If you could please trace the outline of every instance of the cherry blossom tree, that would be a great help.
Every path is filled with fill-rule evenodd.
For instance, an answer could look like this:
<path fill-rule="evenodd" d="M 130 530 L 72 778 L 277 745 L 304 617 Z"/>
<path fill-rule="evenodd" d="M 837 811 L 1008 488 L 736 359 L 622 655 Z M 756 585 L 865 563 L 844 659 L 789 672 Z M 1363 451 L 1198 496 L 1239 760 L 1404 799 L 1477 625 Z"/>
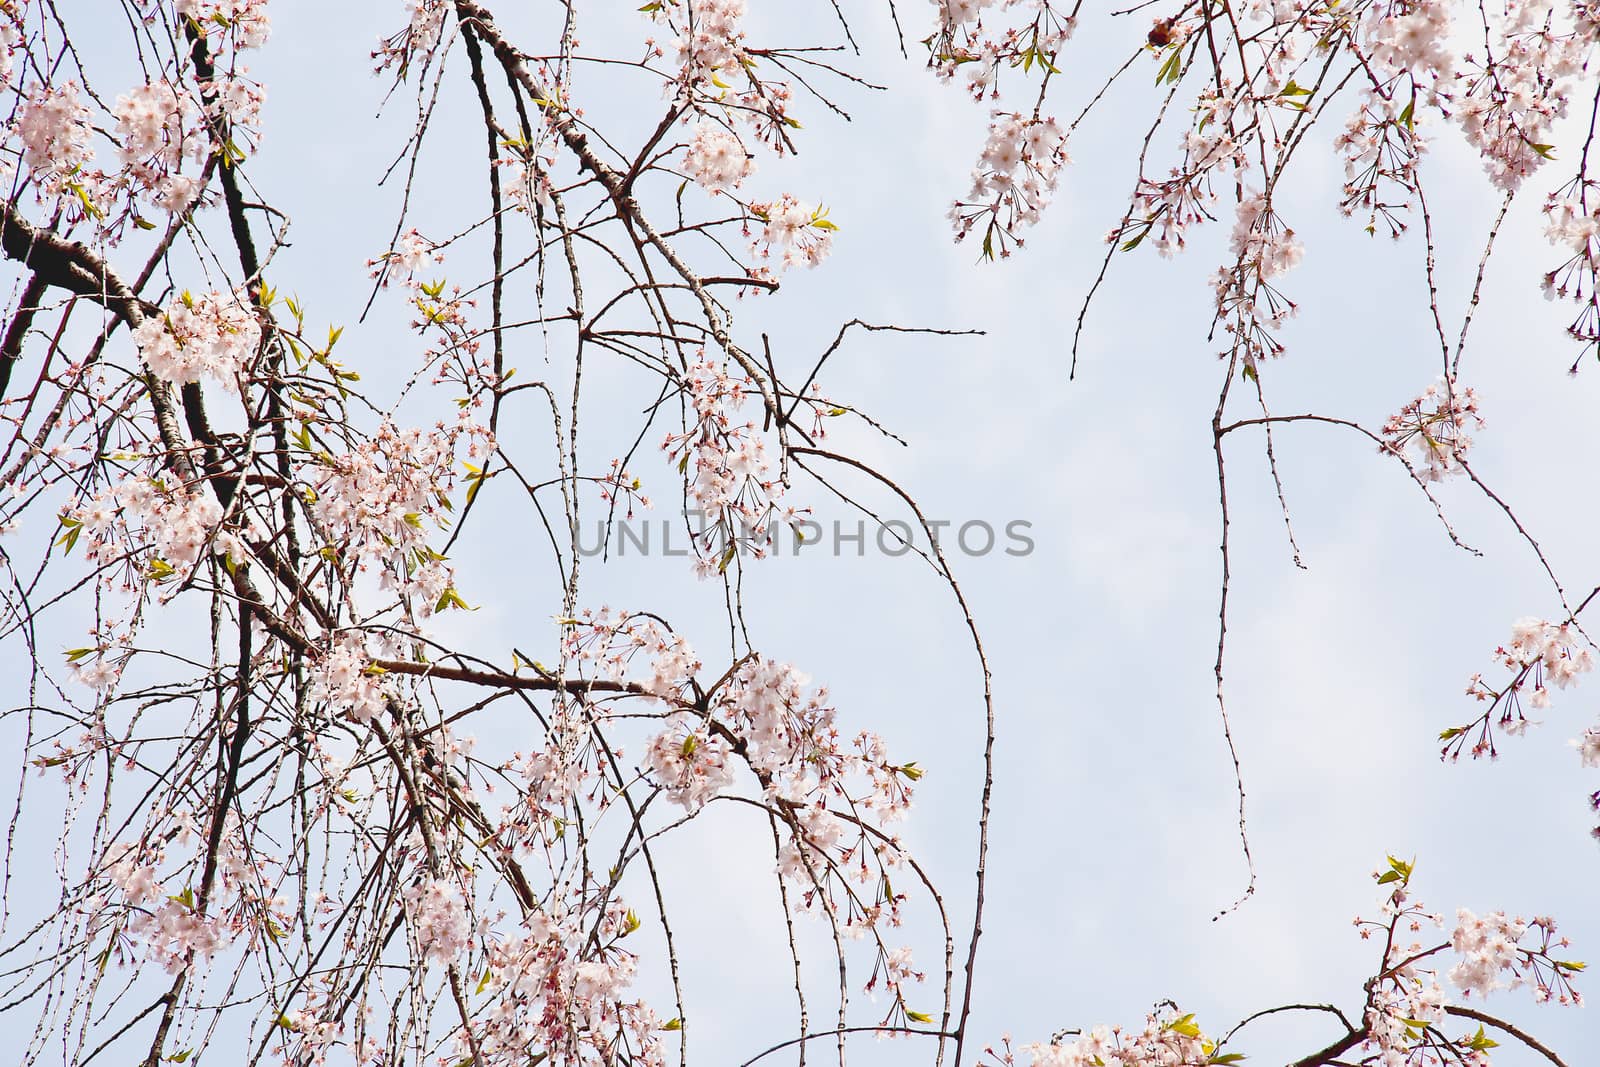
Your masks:
<path fill-rule="evenodd" d="M 980 624 L 926 513 L 890 469 L 832 443 L 836 426 L 894 435 L 827 380 L 832 356 L 886 331 L 962 344 L 947 327 L 845 321 L 820 353 L 742 327 L 740 308 L 778 299 L 787 272 L 824 266 L 840 230 L 821 190 L 786 186 L 787 158 L 869 83 L 843 6 L 809 5 L 835 46 L 759 40 L 744 0 L 656 0 L 642 7 L 409 0 L 371 56 L 392 107 L 416 110 L 392 170 L 404 199 L 387 248 L 363 250 L 373 283 L 366 307 L 325 307 L 274 266 L 292 231 L 279 191 L 252 180 L 262 152 L 295 153 L 294 129 L 269 128 L 251 57 L 275 44 L 267 0 L 0 0 L 0 74 L 7 98 L 0 239 L 11 280 L 0 352 L 1 472 L 8 720 L 23 739 L 7 853 L 1 1008 L 21 1062 L 466 1064 L 689 1064 L 708 1002 L 684 979 L 683 961 L 729 950 L 674 919 L 668 859 L 706 818 L 723 818 L 719 847 L 764 877 L 791 950 L 793 1028 L 752 1048 L 749 1063 L 833 1059 L 882 1036 L 934 1063 L 1195 1067 L 1241 1060 L 1257 1019 L 1299 1012 L 1309 1036 L 1298 1064 L 1485 1065 L 1507 1052 L 1570 1065 L 1527 1024 L 1476 1002 L 1504 988 L 1575 1006 L 1582 967 L 1548 916 L 1427 910 L 1413 897 L 1414 861 L 1389 856 L 1376 872 L 1378 911 L 1355 931 L 1380 949 L 1365 984 L 1321 1004 L 1269 1004 L 1220 1031 L 1169 1002 L 1121 1029 L 1077 1019 L 1017 1044 L 971 1025 L 974 989 L 1006 979 L 981 953 L 991 819 L 1028 817 L 991 808 L 997 723 Z M 1573 308 L 1574 371 L 1600 349 L 1600 189 L 1586 171 L 1600 99 L 1600 8 L 1587 0 L 1155 0 L 1110 14 L 1052 0 L 942 0 L 893 14 L 904 52 L 990 116 L 968 189 L 950 189 L 949 225 L 979 261 L 1019 256 L 1069 171 L 1072 136 L 1120 82 L 1140 84 L 1136 173 L 1093 287 L 1151 252 L 1174 257 L 1211 221 L 1231 229 L 1211 284 L 1220 385 L 1209 415 L 1222 525 L 1215 702 L 1231 747 L 1225 681 L 1231 574 L 1227 444 L 1259 431 L 1280 503 L 1273 433 L 1316 422 L 1361 436 L 1431 505 L 1449 541 L 1468 552 L 1434 493 L 1439 482 L 1466 480 L 1502 511 L 1551 579 L 1542 616 L 1519 619 L 1439 741 L 1447 758 L 1487 756 L 1593 666 L 1582 614 L 1598 594 L 1572 599 L 1515 512 L 1471 467 L 1471 443 L 1487 426 L 1462 365 L 1494 246 L 1516 196 L 1538 196 L 1552 250 L 1545 292 Z M 921 555 L 966 631 L 983 772 L 969 798 L 975 881 L 941 886 L 900 835 L 928 768 L 873 729 L 872 709 L 844 706 L 764 638 L 743 579 L 825 500 L 855 508 Z M 1440 361 L 1436 382 L 1375 382 L 1396 414 L 1375 429 L 1329 413 L 1272 414 L 1266 396 L 1305 249 L 1279 195 L 1316 164 L 1316 142 L 1345 162 L 1335 209 L 1372 234 L 1421 244 Z M 678 512 L 687 559 L 727 625 L 689 633 L 673 603 L 595 604 L 586 594 L 585 522 L 624 522 L 655 500 Z M 1473 147 L 1504 204 L 1484 226 L 1471 301 L 1454 310 L 1438 297 L 1428 145 L 1449 136 Z M 471 550 L 486 523 L 519 528 L 519 568 L 541 571 L 553 593 L 523 633 L 486 640 L 458 621 L 506 589 Z M 442 123 L 480 131 L 479 187 L 434 213 L 429 138 Z M 25 874 L 18 835 L 37 822 L 61 834 L 50 907 L 13 912 Z M 645 401 L 625 438 L 579 432 L 619 380 Z M 350 351 L 371 321 L 409 322 L 408 348 L 376 362 Z M 1109 64 L 1092 33 L 1133 23 L 1137 45 Z M 1238 757 L 1239 848 L 1256 886 Z M 1600 725 L 1575 741 L 1583 765 L 1600 767 Z M 591 24 L 630 42 L 622 52 L 585 45 Z"/>

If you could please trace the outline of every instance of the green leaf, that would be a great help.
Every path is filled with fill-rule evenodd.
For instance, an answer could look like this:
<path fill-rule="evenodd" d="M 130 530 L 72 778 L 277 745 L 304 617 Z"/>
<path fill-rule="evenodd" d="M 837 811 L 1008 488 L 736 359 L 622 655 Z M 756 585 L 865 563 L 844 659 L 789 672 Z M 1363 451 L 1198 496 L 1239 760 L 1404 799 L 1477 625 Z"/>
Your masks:
<path fill-rule="evenodd" d="M 931 1024 L 935 1021 L 932 1016 L 926 1013 L 906 1009 L 906 1016 L 913 1021 L 925 1024 Z"/>
<path fill-rule="evenodd" d="M 1159 86 L 1164 83 L 1169 84 L 1175 83 L 1180 79 L 1182 71 L 1182 65 L 1181 46 L 1175 46 L 1171 50 L 1166 60 L 1158 72 L 1155 84 Z"/>
<path fill-rule="evenodd" d="M 468 604 L 464 601 L 454 587 L 446 589 L 439 599 L 435 607 L 435 612 L 440 612 L 450 608 L 462 610 L 472 610 Z"/>
<path fill-rule="evenodd" d="M 104 218 L 104 213 L 90 198 L 84 187 L 77 182 L 68 183 L 67 188 L 77 195 L 83 207 L 86 216 L 96 219 Z"/>
<path fill-rule="evenodd" d="M 1391 855 L 1387 857 L 1390 869 L 1377 877 L 1376 881 L 1379 886 L 1397 882 L 1403 885 L 1407 884 L 1414 869 L 1414 863 L 1401 860 Z"/>

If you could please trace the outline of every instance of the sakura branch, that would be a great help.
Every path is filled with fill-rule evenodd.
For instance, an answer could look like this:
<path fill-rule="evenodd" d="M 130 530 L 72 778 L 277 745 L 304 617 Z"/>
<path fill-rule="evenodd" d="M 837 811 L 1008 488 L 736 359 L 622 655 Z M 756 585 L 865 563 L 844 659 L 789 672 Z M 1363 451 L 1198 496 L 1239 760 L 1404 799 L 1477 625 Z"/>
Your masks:
<path fill-rule="evenodd" d="M 13 188 L 0 231 L 6 256 L 30 272 L 8 330 L 6 367 L 36 376 L 8 399 L 4 638 L 27 646 L 26 748 L 19 821 L 58 794 L 64 842 L 52 909 L 8 934 L 2 1011 L 21 1019 L 24 1061 L 134 1055 L 150 1066 L 226 1055 L 242 1063 L 687 1063 L 698 1003 L 679 970 L 684 940 L 704 937 L 672 912 L 661 861 L 687 826 L 714 813 L 726 831 L 774 839 L 774 901 L 788 925 L 819 923 L 837 956 L 837 1025 L 816 1031 L 806 1008 L 804 941 L 791 934 L 800 1052 L 825 1035 L 843 1060 L 847 1034 L 917 1035 L 941 1061 L 966 1032 L 945 900 L 894 832 L 925 772 L 748 636 L 742 607 L 729 610 L 738 645 L 709 669 L 660 613 L 582 607 L 577 529 L 589 509 L 651 505 L 645 481 L 714 517 L 694 566 L 733 594 L 746 559 L 728 553 L 802 512 L 786 502 L 792 449 L 824 440 L 829 419 L 865 413 L 815 380 L 846 331 L 795 389 L 779 374 L 789 352 L 740 342 L 721 290 L 772 293 L 785 269 L 821 263 L 838 228 L 822 206 L 780 187 L 751 197 L 760 153 L 781 159 L 793 146 L 789 50 L 746 41 L 742 3 L 652 4 L 638 21 L 645 59 L 615 62 L 616 73 L 663 90 L 660 124 L 628 150 L 587 125 L 573 91 L 577 11 L 531 47 L 512 44 L 485 5 L 416 0 L 404 29 L 379 44 L 374 65 L 419 92 L 402 209 L 391 247 L 369 251 L 374 314 L 410 323 L 413 351 L 388 382 L 363 381 L 360 325 L 333 321 L 271 269 L 288 221 L 250 182 L 266 96 L 244 59 L 272 41 L 262 0 L 129 4 L 129 70 L 88 69 L 53 4 L 1 5 Z M 453 549 L 518 504 L 545 535 L 559 590 L 548 627 L 526 635 L 536 650 L 455 647 L 449 621 L 491 591 Z M 489 213 L 419 225 L 408 218 L 436 92 L 448 77 L 471 83 L 486 134 Z M 583 370 L 599 358 L 635 373 L 655 396 L 633 438 L 580 448 Z M 85 634 L 55 663 L 40 640 L 60 619 Z M 478 745 L 475 724 L 528 737 L 521 751 Z M 935 982 L 913 952 L 911 931 L 935 944 Z M 68 318 L 97 309 L 84 356 Z M 486 270 L 474 251 L 492 230 Z"/>
<path fill-rule="evenodd" d="M 589 50 L 580 31 L 617 13 L 571 2 L 506 18 L 475 0 L 407 0 L 370 56 L 395 108 L 410 94 L 416 118 L 383 182 L 394 224 L 387 245 L 353 254 L 372 274 L 365 307 L 337 307 L 280 265 L 294 204 L 326 190 L 261 188 L 258 161 L 279 143 L 251 59 L 275 43 L 266 0 L 121 0 L 121 21 L 45 0 L 0 0 L 1 249 L 13 272 L 0 360 L 0 635 L 19 665 L 6 716 L 22 741 L 0 929 L 0 1008 L 20 1061 L 281 1064 L 686 1065 L 719 1001 L 684 967 L 726 939 L 673 883 L 686 864 L 755 873 L 786 936 L 794 1025 L 757 1041 L 750 1057 L 845 1058 L 856 1038 L 903 1036 L 940 1067 L 969 1060 L 982 947 L 998 715 L 976 615 L 911 491 L 828 437 L 839 421 L 906 443 L 826 374 L 846 349 L 918 328 L 849 320 L 822 353 L 740 321 L 741 301 L 778 299 L 789 272 L 822 266 L 849 228 L 829 210 L 830 190 L 788 184 L 810 118 L 847 115 L 834 96 L 872 85 L 833 53 L 856 42 L 838 6 L 836 45 L 764 41 L 743 0 L 658 0 L 628 14 L 624 53 Z M 1224 542 L 1215 681 L 1222 715 L 1230 556 L 1224 438 L 1235 430 L 1315 420 L 1360 430 L 1437 504 L 1432 485 L 1461 473 L 1516 516 L 1468 467 L 1479 401 L 1458 376 L 1476 289 L 1453 354 L 1444 339 L 1423 175 L 1431 131 L 1456 128 L 1508 198 L 1576 158 L 1545 210 L 1552 239 L 1570 256 L 1545 285 L 1582 306 L 1572 334 L 1591 345 L 1596 263 L 1588 154 L 1559 143 L 1600 32 L 1591 5 L 1390 0 L 1142 4 L 1141 43 L 1067 123 L 1052 110 L 1091 12 L 1049 0 L 941 0 L 927 19 L 928 65 L 989 112 L 978 168 L 948 221 L 988 257 L 1017 255 L 1067 177 L 1071 134 L 1119 79 L 1153 75 L 1152 122 L 1109 252 L 1183 252 L 1194 229 L 1228 218 L 1232 237 L 1210 280 L 1223 373 L 1212 421 Z M 895 509 L 931 536 L 923 557 L 960 614 L 971 698 L 958 706 L 975 753 L 970 884 L 949 899 L 899 834 L 930 768 L 770 647 L 743 583 L 773 532 L 831 495 L 885 526 Z M 1420 215 L 1444 376 L 1377 432 L 1328 416 L 1271 416 L 1263 385 L 1300 301 L 1289 278 L 1307 250 L 1276 193 L 1339 97 L 1350 115 L 1330 141 L 1347 165 L 1336 209 L 1399 237 Z M 1494 1030 L 1561 1064 L 1524 1030 L 1437 994 L 1439 963 L 1464 998 L 1515 983 L 1572 1002 L 1575 972 L 1549 920 L 1463 914 L 1447 944 L 1401 944 L 1429 918 L 1405 897 L 1411 867 L 1391 860 L 1380 963 L 1357 1019 L 1306 1065 L 1352 1053 L 1386 1064 L 1486 1063 Z M 578 536 L 586 516 L 649 508 L 653 499 L 705 514 L 690 564 L 723 617 L 711 633 L 680 626 L 689 604 L 596 605 Z M 1578 606 L 1564 622 L 1518 625 L 1502 690 L 1475 681 L 1491 710 L 1458 736 L 1491 737 L 1588 667 Z M 1210 1039 L 1191 1016 L 1161 1007 L 1136 1031 L 1092 1031 L 1032 1048 L 1042 1064 L 1228 1064 L 1233 1033 Z M 462 99 L 480 140 L 469 159 L 444 159 L 430 137 Z M 1458 53 L 1447 29 L 1474 18 L 1486 44 Z M 27 844 L 60 833 L 60 847 L 35 878 Z M 603 122 L 606 99 L 637 103 L 635 125 Z M 1239 380 L 1251 380 L 1259 417 L 1229 407 Z"/>
<path fill-rule="evenodd" d="M 1515 1024 L 1469 1005 L 1497 990 L 1529 990 L 1534 1001 L 1575 1007 L 1583 1001 L 1572 980 L 1584 970 L 1584 963 L 1566 958 L 1567 941 L 1556 934 L 1556 921 L 1545 916 L 1526 920 L 1498 911 L 1480 916 L 1462 907 L 1446 940 L 1427 932 L 1445 927 L 1445 918 L 1429 912 L 1410 897 L 1413 863 L 1392 857 L 1373 876 L 1383 892 L 1379 918 L 1355 920 L 1360 938 L 1382 945 L 1378 968 L 1364 984 L 1361 1008 L 1349 1014 L 1332 1004 L 1287 1004 L 1259 1010 L 1225 1032 L 1209 1036 L 1194 1016 L 1166 1001 L 1150 1014 L 1142 1028 L 1103 1026 L 1064 1032 L 1046 1042 L 1013 1047 L 1008 1037 L 998 1049 L 985 1049 L 989 1062 L 1012 1067 L 1020 1054 L 1035 1067 L 1204 1067 L 1244 1062 L 1236 1040 L 1254 1021 L 1291 1012 L 1338 1023 L 1343 1032 L 1324 1046 L 1295 1060 L 1289 1067 L 1328 1067 L 1346 1063 L 1378 1064 L 1388 1067 L 1490 1067 L 1495 1048 L 1519 1045 L 1560 1067 L 1566 1062 Z"/>

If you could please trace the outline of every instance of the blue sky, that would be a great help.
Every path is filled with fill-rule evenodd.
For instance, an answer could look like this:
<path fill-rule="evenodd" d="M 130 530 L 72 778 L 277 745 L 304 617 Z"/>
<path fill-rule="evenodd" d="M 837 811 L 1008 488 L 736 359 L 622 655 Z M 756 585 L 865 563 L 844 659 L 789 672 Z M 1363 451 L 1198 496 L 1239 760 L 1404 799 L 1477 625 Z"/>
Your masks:
<path fill-rule="evenodd" d="M 916 61 L 930 8 L 902 10 L 913 58 L 900 59 L 886 12 L 869 6 L 852 23 L 864 54 L 847 61 L 889 90 L 840 89 L 851 124 L 802 101 L 799 157 L 763 157 L 752 188 L 824 200 L 841 229 L 830 261 L 734 308 L 740 337 L 770 333 L 781 371 L 807 367 L 845 319 L 986 331 L 982 337 L 861 336 L 830 363 L 823 382 L 906 437 L 909 448 L 846 429 L 834 444 L 877 463 L 936 517 L 1032 523 L 1033 554 L 953 560 L 992 659 L 999 724 L 991 878 L 973 1033 L 1041 1040 L 1060 1027 L 1138 1020 L 1166 996 L 1217 1029 L 1275 1002 L 1332 1000 L 1354 1014 L 1376 953 L 1349 924 L 1377 907 L 1369 872 L 1390 852 L 1418 859 L 1417 896 L 1448 915 L 1458 906 L 1556 915 L 1584 958 L 1600 955 L 1600 858 L 1583 800 L 1598 784 L 1565 743 L 1594 719 L 1600 681 L 1558 695 L 1544 725 L 1506 743 L 1498 764 L 1441 765 L 1434 736 L 1472 713 L 1462 691 L 1518 617 L 1560 611 L 1536 560 L 1495 506 L 1463 482 L 1440 486 L 1440 501 L 1480 558 L 1452 547 L 1417 488 L 1365 439 L 1325 426 L 1285 427 L 1274 442 L 1307 571 L 1293 567 L 1258 435 L 1228 439 L 1234 547 L 1227 695 L 1245 780 L 1259 891 L 1238 910 L 1212 921 L 1245 887 L 1233 777 L 1214 702 L 1219 517 L 1209 424 L 1222 371 L 1210 343 L 1208 275 L 1226 244 L 1222 223 L 1170 263 L 1145 249 L 1121 256 L 1090 312 L 1077 380 L 1067 379 L 1071 329 L 1130 185 L 1155 71 L 1137 71 L 1073 140 L 1055 205 L 1012 261 L 977 264 L 975 245 L 953 245 L 944 216 L 981 146 L 984 113 Z M 917 559 L 817 555 L 750 566 L 745 598 L 756 644 L 830 685 L 846 725 L 871 727 L 929 771 L 905 834 L 936 872 L 957 915 L 969 912 L 982 709 L 976 668 L 950 594 Z M 372 44 L 402 22 L 399 4 L 276 1 L 273 39 L 252 65 L 267 86 L 266 138 L 248 171 L 257 188 L 294 221 L 270 278 L 320 317 L 345 323 L 344 356 L 380 392 L 413 357 L 399 298 L 382 296 L 365 325 L 353 321 L 368 292 L 366 261 L 388 247 L 400 194 L 376 183 L 412 123 L 412 95 L 401 89 L 375 117 L 388 82 L 369 75 Z M 1580 597 L 1596 584 L 1593 417 L 1600 366 L 1571 378 L 1563 315 L 1536 288 L 1555 256 L 1540 236 L 1538 176 L 1508 221 L 1462 367 L 1488 418 L 1472 457 Z M 1337 216 L 1339 165 L 1324 144 L 1307 153 L 1277 205 L 1307 245 L 1304 264 L 1282 280 L 1302 309 L 1284 333 L 1289 353 L 1263 370 L 1274 412 L 1320 411 L 1376 426 L 1437 376 L 1418 234 L 1390 243 Z M 711 1062 L 737 1062 L 792 1022 L 770 859 L 732 820 L 709 819 L 684 840 L 673 893 L 701 947 L 686 956 L 687 977 L 715 988 L 697 1042 Z M 448 624 L 463 642 L 548 644 L 558 600 L 547 574 L 518 566 L 526 521 L 506 499 L 456 556 L 473 614 Z M 445 91 L 409 222 L 437 238 L 482 212 L 481 130 L 461 79 Z M 1459 316 L 1496 198 L 1469 152 L 1442 130 L 1429 159 L 1446 317 Z M 662 608 L 707 651 L 721 632 L 721 592 L 669 558 L 586 563 L 582 602 Z M 1141 25 L 1087 20 L 1069 56 L 1057 114 L 1070 116 L 1140 35 Z M 1600 1038 L 1591 1012 L 1534 1007 L 1526 995 L 1500 994 L 1493 1005 L 1581 1063 Z M 598 367 L 586 415 L 593 458 L 638 426 L 626 369 Z M 653 124 L 654 93 L 580 67 L 573 93 L 595 120 Z M 1267 1024 L 1239 1046 L 1261 1064 L 1318 1047 L 1337 1035 L 1303 1017 Z M 632 3 L 583 4 L 580 34 L 598 52 L 648 32 Z M 774 13 L 752 3 L 752 31 L 832 41 L 825 4 Z M 654 457 L 636 468 L 661 502 L 671 497 L 667 462 Z M 793 494 L 824 517 L 847 515 L 803 480 Z M 546 357 L 530 337 L 508 362 L 535 369 Z M 864 1042 L 857 1063 L 891 1055 Z"/>

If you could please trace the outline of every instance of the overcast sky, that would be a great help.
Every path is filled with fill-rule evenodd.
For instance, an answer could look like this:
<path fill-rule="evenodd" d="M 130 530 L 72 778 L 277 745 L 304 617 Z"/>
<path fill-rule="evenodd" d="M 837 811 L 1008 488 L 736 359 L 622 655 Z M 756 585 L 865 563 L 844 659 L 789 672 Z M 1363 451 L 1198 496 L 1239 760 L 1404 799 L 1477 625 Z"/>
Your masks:
<path fill-rule="evenodd" d="M 886 11 L 864 4 L 853 26 L 866 55 L 848 61 L 889 91 L 841 90 L 849 124 L 802 100 L 798 159 L 762 158 L 753 188 L 824 200 L 841 229 L 828 263 L 734 309 L 741 338 L 770 333 L 781 370 L 805 369 L 845 319 L 987 331 L 980 338 L 858 336 L 830 363 L 823 382 L 903 435 L 907 449 L 846 431 L 839 444 L 879 464 L 940 520 L 1032 523 L 1033 553 L 952 559 L 991 655 L 1000 728 L 990 887 L 972 1033 L 1036 1041 L 1065 1026 L 1139 1021 L 1155 1001 L 1170 996 L 1215 1030 L 1276 1002 L 1333 1000 L 1354 1015 L 1378 950 L 1356 938 L 1351 918 L 1377 910 L 1370 872 L 1388 852 L 1418 859 L 1417 896 L 1448 915 L 1458 906 L 1556 915 L 1582 958 L 1600 956 L 1600 856 L 1583 799 L 1600 785 L 1568 746 L 1600 706 L 1600 680 L 1558 695 L 1544 725 L 1506 743 L 1497 765 L 1441 765 L 1434 736 L 1473 713 L 1462 691 L 1518 617 L 1560 612 L 1539 564 L 1498 509 L 1468 484 L 1446 483 L 1439 496 L 1477 558 L 1452 546 L 1417 487 L 1363 438 L 1323 426 L 1285 427 L 1274 443 L 1306 570 L 1294 568 L 1258 435 L 1228 438 L 1235 546 L 1227 693 L 1245 781 L 1259 892 L 1234 913 L 1212 921 L 1245 887 L 1232 769 L 1214 702 L 1219 518 L 1209 425 L 1222 370 L 1209 343 L 1209 275 L 1227 235 L 1220 225 L 1170 263 L 1146 249 L 1120 256 L 1090 313 L 1077 380 L 1067 380 L 1071 329 L 1131 181 L 1155 71 L 1140 69 L 1075 139 L 1056 203 L 1016 259 L 980 265 L 975 245 L 953 245 L 944 215 L 980 148 L 984 115 L 955 88 L 938 85 L 915 58 L 932 9 L 913 2 L 901 10 L 913 58 L 900 59 Z M 929 771 L 905 835 L 938 873 L 963 925 L 969 913 L 982 716 L 978 674 L 951 595 L 918 559 L 817 553 L 749 567 L 746 596 L 755 644 L 829 684 L 848 728 L 871 727 Z M 399 191 L 375 185 L 411 124 L 412 96 L 403 89 L 374 120 L 388 82 L 369 75 L 372 45 L 404 20 L 399 4 L 273 0 L 273 39 L 252 65 L 267 87 L 266 138 L 248 173 L 294 225 L 270 278 L 322 317 L 347 323 L 343 356 L 377 387 L 413 359 L 397 299 L 358 327 L 370 258 L 388 247 Z M 1516 510 L 1579 597 L 1600 581 L 1594 550 L 1597 366 L 1566 376 L 1575 354 L 1536 280 L 1556 259 L 1539 234 L 1540 175 L 1508 222 L 1462 368 L 1489 421 L 1473 453 L 1476 469 Z M 1334 210 L 1342 173 L 1324 144 L 1306 155 L 1277 206 L 1306 244 L 1305 262 L 1283 281 L 1302 311 L 1284 333 L 1289 353 L 1263 370 L 1276 413 L 1316 410 L 1377 426 L 1438 374 L 1417 237 L 1375 241 Z M 709 935 L 685 953 L 688 976 L 713 982 L 765 952 L 771 963 L 699 1023 L 705 1062 L 737 1062 L 793 1023 L 767 855 L 730 853 L 711 818 L 696 850 L 677 853 L 676 905 Z M 508 513 L 461 558 L 464 595 L 482 608 L 454 630 L 485 645 L 550 643 L 550 585 L 515 568 L 525 517 Z M 1496 200 L 1476 162 L 1444 131 L 1430 156 L 1445 312 L 1458 317 Z M 706 650 L 717 648 L 722 595 L 674 558 L 586 563 L 583 603 L 663 609 Z M 480 210 L 482 136 L 462 78 L 447 92 L 412 224 L 440 237 Z M 1067 62 L 1057 112 L 1068 118 L 1145 28 L 1085 25 Z M 1600 1042 L 1595 1016 L 1500 993 L 1497 1006 L 1582 1064 Z M 1318 1048 L 1337 1035 L 1309 1016 L 1265 1024 L 1238 1047 L 1260 1063 Z M 647 33 L 636 3 L 581 3 L 580 33 L 592 48 Z M 655 110 L 580 67 L 573 98 L 598 114 Z M 608 427 L 636 426 L 636 412 L 604 411 L 607 369 L 587 410 L 599 455 Z M 794 18 L 805 44 L 834 40 L 819 3 Z M 851 518 L 811 484 L 795 490 L 823 519 Z M 771 4 L 751 3 L 752 39 L 761 37 Z M 660 501 L 671 496 L 664 463 L 649 461 Z M 532 367 L 544 358 L 532 341 L 508 362 Z M 884 1055 L 864 1042 L 857 1063 Z"/>

